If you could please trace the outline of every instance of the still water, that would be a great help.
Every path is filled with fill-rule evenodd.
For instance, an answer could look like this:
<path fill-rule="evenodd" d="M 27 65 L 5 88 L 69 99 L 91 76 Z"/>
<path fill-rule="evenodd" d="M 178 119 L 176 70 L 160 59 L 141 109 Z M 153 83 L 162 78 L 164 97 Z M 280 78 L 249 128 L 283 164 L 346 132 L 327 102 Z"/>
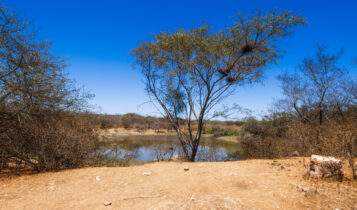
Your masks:
<path fill-rule="evenodd" d="M 178 155 L 182 155 L 182 149 L 176 136 L 132 136 L 128 137 L 122 137 L 101 143 L 100 148 L 97 152 L 103 157 L 110 159 L 128 159 L 130 158 L 145 161 L 166 160 L 177 157 Z M 196 161 L 215 161 L 240 160 L 241 146 L 239 143 L 220 141 L 213 138 L 202 138 L 200 144 L 196 158 Z"/>

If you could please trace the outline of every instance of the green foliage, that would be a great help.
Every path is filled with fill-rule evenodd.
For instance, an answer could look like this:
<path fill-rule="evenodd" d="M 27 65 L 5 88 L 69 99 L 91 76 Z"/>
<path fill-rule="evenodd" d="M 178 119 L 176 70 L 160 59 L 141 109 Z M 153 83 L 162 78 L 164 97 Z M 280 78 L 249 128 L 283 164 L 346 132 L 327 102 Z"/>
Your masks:
<path fill-rule="evenodd" d="M 211 26 L 205 25 L 187 30 L 180 29 L 173 33 L 161 32 L 156 34 L 153 41 L 144 42 L 131 52 L 136 62 L 140 67 L 146 82 L 146 88 L 149 95 L 153 97 L 153 102 L 163 109 L 160 110 L 178 133 L 187 159 L 193 160 L 196 154 L 205 120 L 215 116 L 210 112 L 217 103 L 232 93 L 233 87 L 259 81 L 266 67 L 270 64 L 275 63 L 280 54 L 278 41 L 287 36 L 298 26 L 306 24 L 304 18 L 286 11 L 281 12 L 273 11 L 272 13 L 264 15 L 259 12 L 253 16 L 249 17 L 238 15 L 236 21 L 226 28 L 218 31 L 211 30 Z M 183 116 L 179 116 L 171 110 L 179 103 L 173 106 L 172 100 L 167 100 L 167 96 L 172 96 L 172 87 L 179 93 L 179 97 L 172 97 L 180 100 L 180 107 L 184 107 Z M 188 135 L 181 130 L 180 118 L 186 120 Z M 197 122 L 196 134 L 192 134 L 192 121 Z"/>
<path fill-rule="evenodd" d="M 214 126 L 205 130 L 205 133 L 209 134 L 213 134 L 215 136 L 213 137 L 228 136 L 237 136 L 239 132 L 238 131 L 238 130 L 228 127 L 220 126 Z"/>

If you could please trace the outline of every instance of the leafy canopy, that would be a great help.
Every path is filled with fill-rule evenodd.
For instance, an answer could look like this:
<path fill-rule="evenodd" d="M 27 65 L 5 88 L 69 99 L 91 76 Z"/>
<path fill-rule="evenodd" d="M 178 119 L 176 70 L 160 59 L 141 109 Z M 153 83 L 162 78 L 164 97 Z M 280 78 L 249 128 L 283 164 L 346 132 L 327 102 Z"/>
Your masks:
<path fill-rule="evenodd" d="M 204 121 L 217 115 L 211 112 L 214 106 L 234 91 L 234 86 L 255 82 L 260 80 L 264 70 L 269 64 L 275 63 L 280 54 L 280 50 L 277 44 L 280 39 L 291 34 L 294 28 L 306 22 L 304 18 L 287 11 L 275 11 L 264 15 L 259 12 L 251 16 L 238 15 L 235 21 L 227 28 L 217 31 L 212 30 L 211 26 L 205 24 L 197 28 L 193 28 L 188 30 L 180 29 L 173 33 L 163 32 L 157 33 L 152 41 L 143 42 L 140 46 L 132 50 L 132 55 L 145 78 L 146 88 L 153 102 L 159 105 L 161 113 L 166 116 L 173 127 L 178 132 L 182 145 L 189 145 L 184 151 L 186 155 L 192 150 L 191 160 L 194 160 L 195 153 L 200 139 Z M 185 125 L 188 129 L 183 133 L 179 119 L 186 119 Z M 197 133 L 193 136 L 192 121 L 197 122 Z"/>

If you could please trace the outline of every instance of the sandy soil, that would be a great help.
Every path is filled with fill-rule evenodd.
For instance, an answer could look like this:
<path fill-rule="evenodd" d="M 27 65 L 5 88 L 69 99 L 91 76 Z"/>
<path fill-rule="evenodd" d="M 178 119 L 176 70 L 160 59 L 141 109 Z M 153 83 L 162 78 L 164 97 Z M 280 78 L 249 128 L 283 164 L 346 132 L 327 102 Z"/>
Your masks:
<path fill-rule="evenodd" d="M 116 128 L 113 128 L 109 129 L 101 130 L 100 135 L 104 140 L 107 139 L 114 139 L 118 137 L 140 136 L 166 136 L 170 135 L 177 136 L 176 132 L 172 131 L 168 132 L 167 130 L 161 130 L 159 133 L 152 129 L 147 129 L 140 132 L 135 129 Z M 215 138 L 218 140 L 230 142 L 236 142 L 238 143 L 239 141 L 237 136 L 222 136 Z M 204 134 L 203 137 L 213 137 L 213 135 L 209 134 Z"/>
<path fill-rule="evenodd" d="M 208 163 L 191 163 L 169 162 L 152 163 L 134 167 L 100 168 L 87 168 L 5 178 L 0 178 L 0 209 L 152 209 L 337 209 L 357 209 L 357 188 L 356 183 L 346 181 L 342 182 L 313 180 L 304 177 L 307 171 L 308 158 L 293 158 L 295 159 L 267 160 L 253 160 L 232 162 Z M 150 176 L 143 175 L 144 172 L 151 172 Z M 189 171 L 184 171 L 184 167 L 189 167 Z M 112 203 L 106 207 L 103 203 Z"/>
<path fill-rule="evenodd" d="M 176 135 L 176 133 L 174 132 L 168 132 L 167 130 L 163 130 L 159 132 L 159 133 L 152 129 L 147 129 L 139 132 L 137 129 L 133 129 L 117 128 L 113 128 L 109 129 L 101 130 L 100 136 L 113 137 L 117 137 L 136 136 L 140 136 L 140 135 L 144 136 L 148 135 L 152 136 L 153 135 Z"/>

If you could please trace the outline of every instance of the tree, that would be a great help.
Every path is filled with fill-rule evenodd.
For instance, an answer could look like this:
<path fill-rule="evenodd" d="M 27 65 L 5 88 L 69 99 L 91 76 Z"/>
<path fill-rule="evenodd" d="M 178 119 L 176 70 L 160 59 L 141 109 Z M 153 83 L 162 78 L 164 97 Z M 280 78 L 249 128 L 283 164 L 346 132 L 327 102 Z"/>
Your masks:
<path fill-rule="evenodd" d="M 348 72 L 343 68 L 338 65 L 338 60 L 342 54 L 342 50 L 333 54 L 327 52 L 325 46 L 318 46 L 315 55 L 311 57 L 304 58 L 302 62 L 294 73 L 290 74 L 286 72 L 278 77 L 281 83 L 283 90 L 283 94 L 287 97 L 282 102 L 287 106 L 287 111 L 293 113 L 303 122 L 316 122 L 321 126 L 326 119 L 328 114 L 338 113 L 344 119 L 344 113 L 355 101 L 356 83 L 348 76 Z"/>
<path fill-rule="evenodd" d="M 85 110 L 87 98 L 91 96 L 83 93 L 78 89 L 76 89 L 64 70 L 66 63 L 65 59 L 54 55 L 50 52 L 52 43 L 45 41 L 40 41 L 28 22 L 18 19 L 14 13 L 4 7 L 0 7 L 0 159 L 2 163 L 10 161 L 18 161 L 39 171 L 56 169 L 64 167 L 72 167 L 80 165 L 90 153 L 94 140 L 94 130 L 76 113 Z"/>
<path fill-rule="evenodd" d="M 342 50 L 336 53 L 329 53 L 324 46 L 317 46 L 315 55 L 304 58 L 302 62 L 293 74 L 285 73 L 278 77 L 281 83 L 285 97 L 279 104 L 285 107 L 284 112 L 290 114 L 292 121 L 288 126 L 287 138 L 292 142 L 297 139 L 297 144 L 294 148 L 299 148 L 302 144 L 301 153 L 305 155 L 317 152 L 321 154 L 338 156 L 348 158 L 354 179 L 356 179 L 354 162 L 357 155 L 357 135 L 356 130 L 357 126 L 356 105 L 356 82 L 349 76 L 348 71 L 339 65 L 339 59 L 342 54 Z"/>
<path fill-rule="evenodd" d="M 210 26 L 206 25 L 188 30 L 180 29 L 173 33 L 163 32 L 156 34 L 153 41 L 144 42 L 131 52 L 145 79 L 146 89 L 153 102 L 174 128 L 178 135 L 184 154 L 189 161 L 194 161 L 200 141 L 203 128 L 206 120 L 216 116 L 213 107 L 234 91 L 234 87 L 259 81 L 264 71 L 269 64 L 275 63 L 280 54 L 277 44 L 280 39 L 289 35 L 294 28 L 305 23 L 304 17 L 294 15 L 290 12 L 281 12 L 275 11 L 270 14 L 264 15 L 258 12 L 255 16 L 247 17 L 238 14 L 237 21 L 232 23 L 230 27 L 219 31 L 213 31 Z M 180 123 L 180 119 L 184 119 L 184 124 Z"/>

